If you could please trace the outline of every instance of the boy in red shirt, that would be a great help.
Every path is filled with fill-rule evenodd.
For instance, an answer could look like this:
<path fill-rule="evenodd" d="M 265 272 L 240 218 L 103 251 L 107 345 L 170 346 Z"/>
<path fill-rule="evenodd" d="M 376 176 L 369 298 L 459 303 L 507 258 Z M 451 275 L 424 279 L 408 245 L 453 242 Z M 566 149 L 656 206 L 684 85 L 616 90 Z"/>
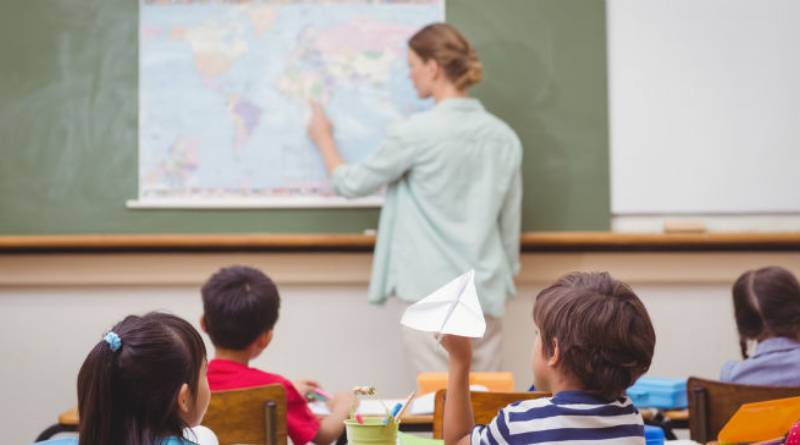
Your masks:
<path fill-rule="evenodd" d="M 210 277 L 201 290 L 205 314 L 201 317 L 201 326 L 210 337 L 215 347 L 214 359 L 208 363 L 208 381 L 212 391 L 242 388 L 280 383 L 285 387 L 287 398 L 287 419 L 288 433 L 294 445 L 303 445 L 309 442 L 320 444 L 330 444 L 344 432 L 343 422 L 356 402 L 354 395 L 347 392 L 336 394 L 328 403 L 332 413 L 320 421 L 309 411 L 305 395 L 317 387 L 317 382 L 305 380 L 294 383 L 277 374 L 271 374 L 248 366 L 250 361 L 259 355 L 271 342 L 280 304 L 280 297 L 276 286 L 271 279 L 257 269 L 243 266 L 231 266 L 220 270 Z"/>

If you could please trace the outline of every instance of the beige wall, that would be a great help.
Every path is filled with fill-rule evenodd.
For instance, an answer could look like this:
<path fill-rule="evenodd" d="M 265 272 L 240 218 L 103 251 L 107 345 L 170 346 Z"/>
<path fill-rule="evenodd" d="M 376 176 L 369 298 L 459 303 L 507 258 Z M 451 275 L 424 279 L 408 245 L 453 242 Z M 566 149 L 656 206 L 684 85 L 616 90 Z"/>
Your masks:
<path fill-rule="evenodd" d="M 355 384 L 374 384 L 385 396 L 402 396 L 413 386 L 413 376 L 403 360 L 398 331 L 402 306 L 397 303 L 378 308 L 364 302 L 371 256 L 367 254 L 129 254 L 121 255 L 0 255 L 0 355 L 6 363 L 0 369 L 4 400 L 0 407 L 0 424 L 10 444 L 29 443 L 41 429 L 54 421 L 58 412 L 75 404 L 75 375 L 85 355 L 102 334 L 124 315 L 158 309 L 173 312 L 195 323 L 202 311 L 197 288 L 205 277 L 219 266 L 234 263 L 257 265 L 272 275 L 281 287 L 283 305 L 274 344 L 254 365 L 293 377 L 315 377 L 330 389 L 345 389 Z M 782 264 L 800 274 L 800 253 L 618 253 L 525 254 L 519 297 L 509 303 L 504 322 L 503 362 L 514 374 L 520 390 L 530 382 L 530 330 L 531 296 L 562 273 L 574 270 L 607 270 L 632 284 L 649 309 L 659 339 L 651 374 L 670 376 L 698 375 L 715 378 L 722 361 L 737 357 L 738 351 L 729 293 L 731 283 L 742 270 L 769 264 Z"/>

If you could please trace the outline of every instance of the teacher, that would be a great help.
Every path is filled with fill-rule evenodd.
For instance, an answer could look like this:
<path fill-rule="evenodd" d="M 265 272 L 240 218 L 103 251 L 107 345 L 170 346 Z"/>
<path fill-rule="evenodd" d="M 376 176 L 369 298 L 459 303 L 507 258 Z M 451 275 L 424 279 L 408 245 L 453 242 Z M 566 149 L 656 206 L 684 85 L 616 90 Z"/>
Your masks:
<path fill-rule="evenodd" d="M 477 290 L 487 323 L 486 336 L 475 341 L 473 371 L 495 371 L 501 369 L 501 318 L 506 300 L 516 294 L 513 277 L 519 271 L 519 248 L 522 184 L 520 167 L 522 150 L 518 137 L 510 127 L 484 109 L 479 100 L 469 97 L 467 90 L 482 79 L 482 66 L 474 49 L 457 29 L 445 23 L 427 25 L 410 38 L 408 54 L 409 75 L 419 97 L 434 99 L 436 105 L 430 110 L 418 113 L 389 129 L 382 145 L 360 163 L 345 164 L 335 144 L 332 125 L 319 106 L 313 103 L 309 135 L 319 149 L 336 193 L 347 198 L 371 195 L 386 185 L 385 197 L 380 219 L 369 293 L 370 303 L 383 303 L 389 296 L 395 296 L 405 304 L 412 304 L 463 273 L 474 268 Z M 411 363 L 417 371 L 447 371 L 447 356 L 430 334 L 403 327 L 403 341 Z"/>

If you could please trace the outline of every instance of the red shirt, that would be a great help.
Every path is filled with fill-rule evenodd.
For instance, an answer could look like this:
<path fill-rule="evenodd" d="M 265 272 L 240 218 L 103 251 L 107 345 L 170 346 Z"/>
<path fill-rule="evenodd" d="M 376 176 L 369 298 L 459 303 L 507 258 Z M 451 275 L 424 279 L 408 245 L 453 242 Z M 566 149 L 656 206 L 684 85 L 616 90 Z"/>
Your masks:
<path fill-rule="evenodd" d="M 279 375 L 267 373 L 230 360 L 214 359 L 208 363 L 208 380 L 211 391 L 236 389 L 280 383 L 285 387 L 287 399 L 287 421 L 288 433 L 294 445 L 303 445 L 313 440 L 320 426 L 319 421 L 308 408 L 306 400 L 299 393 L 290 381 Z"/>

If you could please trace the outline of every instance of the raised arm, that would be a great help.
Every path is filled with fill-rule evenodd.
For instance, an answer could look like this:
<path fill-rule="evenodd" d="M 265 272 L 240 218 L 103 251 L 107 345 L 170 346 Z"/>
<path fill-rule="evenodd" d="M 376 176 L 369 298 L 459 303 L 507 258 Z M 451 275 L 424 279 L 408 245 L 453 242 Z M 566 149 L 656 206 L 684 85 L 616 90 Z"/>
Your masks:
<path fill-rule="evenodd" d="M 444 335 L 442 344 L 449 353 L 449 371 L 447 392 L 445 400 L 443 434 L 446 445 L 466 445 L 470 444 L 471 433 L 474 426 L 473 415 L 469 392 L 469 375 L 472 357 L 472 342 L 471 338 L 449 335 Z"/>
<path fill-rule="evenodd" d="M 327 170 L 329 174 L 333 173 L 339 165 L 343 164 L 343 160 L 336 146 L 333 134 L 333 128 L 331 123 L 318 102 L 310 101 L 311 113 L 311 119 L 309 123 L 308 130 L 309 136 L 318 148 L 323 158 Z"/>
<path fill-rule="evenodd" d="M 312 117 L 309 127 L 309 136 L 319 149 L 331 178 L 331 182 L 335 191 L 340 195 L 350 198 L 369 195 L 376 192 L 382 187 L 396 180 L 409 170 L 415 160 L 415 154 L 414 146 L 404 141 L 401 132 L 390 130 L 381 146 L 360 162 L 349 164 L 345 163 L 341 157 L 335 144 L 332 125 L 318 104 L 312 104 Z"/>

